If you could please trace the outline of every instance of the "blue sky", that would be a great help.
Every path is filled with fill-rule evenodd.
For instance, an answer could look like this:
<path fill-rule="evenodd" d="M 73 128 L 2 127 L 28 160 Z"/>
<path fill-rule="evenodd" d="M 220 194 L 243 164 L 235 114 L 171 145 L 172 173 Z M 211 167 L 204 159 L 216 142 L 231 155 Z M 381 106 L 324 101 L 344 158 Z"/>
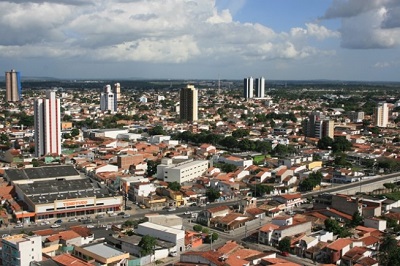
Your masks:
<path fill-rule="evenodd" d="M 153 79 L 241 79 L 248 76 L 263 76 L 267 79 L 314 79 L 384 81 L 400 81 L 400 1 L 396 0 L 210 0 L 195 1 L 191 0 L 30 0 L 0 1 L 0 67 L 5 71 L 16 68 L 25 76 L 45 76 L 61 78 L 100 79 L 146 78 Z"/>

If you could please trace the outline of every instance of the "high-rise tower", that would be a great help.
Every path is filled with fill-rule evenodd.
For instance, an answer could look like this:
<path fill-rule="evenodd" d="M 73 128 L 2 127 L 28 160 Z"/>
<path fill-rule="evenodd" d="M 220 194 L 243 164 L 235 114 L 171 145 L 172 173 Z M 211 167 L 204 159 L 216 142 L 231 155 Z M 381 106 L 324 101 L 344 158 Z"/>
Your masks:
<path fill-rule="evenodd" d="M 244 98 L 248 99 L 249 98 L 253 98 L 253 92 L 254 88 L 253 83 L 253 78 L 251 77 L 244 79 L 244 87 L 243 94 Z"/>
<path fill-rule="evenodd" d="M 40 99 L 35 99 L 34 110 L 34 121 L 35 131 L 34 135 L 35 139 L 35 156 L 38 157 L 48 154 L 54 154 L 61 155 L 61 130 L 60 107 L 60 99 L 56 98 L 56 93 L 53 89 L 46 92 L 46 98 Z"/>
<path fill-rule="evenodd" d="M 187 85 L 187 87 L 180 90 L 180 119 L 186 121 L 194 121 L 198 120 L 198 90 L 192 85 Z"/>
<path fill-rule="evenodd" d="M 101 93 L 100 98 L 100 109 L 103 111 L 108 111 L 115 112 L 117 108 L 116 107 L 117 102 L 115 99 L 115 95 L 112 91 L 111 93 L 111 87 L 110 85 L 106 85 L 103 89 L 104 91 Z"/>
<path fill-rule="evenodd" d="M 115 110 L 119 109 L 118 108 L 118 103 L 121 99 L 120 88 L 120 83 L 115 83 L 113 89 L 114 96 L 115 106 Z"/>
<path fill-rule="evenodd" d="M 16 72 L 14 69 L 9 72 L 5 72 L 6 90 L 6 101 L 9 102 L 16 102 L 20 100 L 21 98 L 21 90 L 22 92 L 21 85 L 21 81 L 20 72 Z"/>
<path fill-rule="evenodd" d="M 378 104 L 378 105 L 374 110 L 374 121 L 376 126 L 381 127 L 387 127 L 388 123 L 389 115 L 388 105 L 386 102 L 382 102 Z"/>
<path fill-rule="evenodd" d="M 259 98 L 264 98 L 265 96 L 265 78 L 263 77 L 259 77 L 261 78 L 257 78 L 255 81 L 256 97 Z"/>

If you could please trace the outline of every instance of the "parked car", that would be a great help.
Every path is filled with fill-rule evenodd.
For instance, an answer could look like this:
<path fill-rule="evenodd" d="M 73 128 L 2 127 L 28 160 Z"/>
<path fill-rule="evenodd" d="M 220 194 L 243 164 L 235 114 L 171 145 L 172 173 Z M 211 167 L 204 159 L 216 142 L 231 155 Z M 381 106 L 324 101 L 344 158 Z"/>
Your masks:
<path fill-rule="evenodd" d="M 100 214 L 95 216 L 97 217 L 95 218 L 100 219 L 105 217 L 104 214 Z"/>
<path fill-rule="evenodd" d="M 114 213 L 109 213 L 109 216 L 112 217 L 117 216 L 117 213 L 113 212 Z"/>
<path fill-rule="evenodd" d="M 122 212 L 118 213 L 118 216 L 122 216 L 125 215 L 125 212 Z"/>
<path fill-rule="evenodd" d="M 92 224 L 89 224 L 85 227 L 89 228 L 93 228 L 96 227 Z"/>
<path fill-rule="evenodd" d="M 193 213 L 189 211 L 187 211 L 183 213 L 185 214 L 183 215 L 191 215 Z"/>
<path fill-rule="evenodd" d="M 63 220 L 59 219 L 54 222 L 55 224 L 59 224 L 63 222 L 61 221 Z"/>
<path fill-rule="evenodd" d="M 167 210 L 170 212 L 175 211 L 177 209 L 175 207 L 171 207 Z"/>
<path fill-rule="evenodd" d="M 18 223 L 20 224 L 17 224 L 13 227 L 16 228 L 23 228 L 24 227 L 22 223 Z"/>
<path fill-rule="evenodd" d="M 71 222 L 75 222 L 79 220 L 75 217 L 73 218 L 71 218 L 67 221 Z"/>
<path fill-rule="evenodd" d="M 56 223 L 54 224 L 53 225 L 52 223 L 51 228 L 57 228 L 61 226 L 60 224 Z"/>
<path fill-rule="evenodd" d="M 127 205 L 126 210 L 132 210 L 132 207 L 128 206 Z"/>
<path fill-rule="evenodd" d="M 171 251 L 169 254 L 170 256 L 175 257 L 177 256 L 177 251 Z"/>
<path fill-rule="evenodd" d="M 121 217 L 125 218 L 129 218 L 130 216 L 130 214 L 125 214 Z"/>

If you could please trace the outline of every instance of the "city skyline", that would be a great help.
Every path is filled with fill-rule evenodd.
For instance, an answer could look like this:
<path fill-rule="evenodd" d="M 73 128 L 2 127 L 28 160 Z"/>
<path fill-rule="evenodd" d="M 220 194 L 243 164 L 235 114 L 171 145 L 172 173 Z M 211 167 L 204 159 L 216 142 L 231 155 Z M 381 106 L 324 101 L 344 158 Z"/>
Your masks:
<path fill-rule="evenodd" d="M 190 1 L 171 0 L 167 1 L 85 1 L 81 0 L 67 1 L 60 0 L 51 2 L 38 0 L 26 1 L 0 1 L 0 34 L 8 37 L 0 39 L 0 67 L 4 70 L 17 69 L 29 77 L 48 77 L 72 79 L 127 79 L 132 78 L 155 79 L 240 79 L 247 76 L 263 76 L 268 80 L 314 80 L 318 79 L 368 81 L 400 81 L 398 74 L 400 69 L 400 2 L 393 0 L 335 0 L 327 1 L 311 0 L 306 2 L 293 0 L 281 1 L 242 0 Z"/>

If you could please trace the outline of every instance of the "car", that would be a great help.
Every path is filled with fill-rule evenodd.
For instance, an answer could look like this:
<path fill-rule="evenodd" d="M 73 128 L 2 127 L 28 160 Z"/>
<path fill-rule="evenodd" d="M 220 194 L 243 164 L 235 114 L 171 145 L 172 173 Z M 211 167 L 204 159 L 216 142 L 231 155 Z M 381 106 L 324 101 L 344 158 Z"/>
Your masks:
<path fill-rule="evenodd" d="M 130 216 L 130 214 L 125 214 L 121 217 L 125 218 L 129 218 Z"/>
<path fill-rule="evenodd" d="M 128 206 L 127 205 L 126 210 L 132 210 L 132 207 Z"/>
<path fill-rule="evenodd" d="M 13 227 L 16 228 L 23 228 L 24 227 L 23 224 L 19 223 L 20 224 L 17 224 Z"/>
<path fill-rule="evenodd" d="M 96 227 L 92 224 L 89 224 L 85 227 L 89 228 L 93 228 Z"/>
<path fill-rule="evenodd" d="M 176 257 L 177 255 L 177 251 L 172 251 L 168 254 L 172 257 Z"/>
<path fill-rule="evenodd" d="M 3 238 L 10 236 L 9 234 L 3 234 L 2 237 Z"/>
<path fill-rule="evenodd" d="M 122 216 L 125 215 L 125 212 L 122 212 L 118 213 L 118 216 Z"/>
<path fill-rule="evenodd" d="M 118 214 L 114 212 L 113 213 L 109 213 L 109 216 L 112 217 L 119 215 Z"/>
<path fill-rule="evenodd" d="M 183 215 L 191 215 L 193 213 L 189 211 L 187 211 L 183 213 L 185 214 Z"/>
<path fill-rule="evenodd" d="M 75 217 L 73 218 L 71 218 L 67 221 L 71 222 L 75 222 L 79 220 Z"/>
<path fill-rule="evenodd" d="M 105 217 L 104 214 L 100 214 L 95 216 L 97 217 L 95 218 L 100 219 Z"/>
<path fill-rule="evenodd" d="M 59 219 L 54 222 L 55 224 L 59 224 L 63 222 L 61 221 L 63 220 Z"/>
<path fill-rule="evenodd" d="M 170 212 L 175 211 L 177 209 L 175 207 L 171 207 L 167 210 Z"/>
<path fill-rule="evenodd" d="M 56 223 L 54 224 L 53 224 L 49 227 L 53 228 L 57 228 L 61 226 L 60 224 Z"/>

